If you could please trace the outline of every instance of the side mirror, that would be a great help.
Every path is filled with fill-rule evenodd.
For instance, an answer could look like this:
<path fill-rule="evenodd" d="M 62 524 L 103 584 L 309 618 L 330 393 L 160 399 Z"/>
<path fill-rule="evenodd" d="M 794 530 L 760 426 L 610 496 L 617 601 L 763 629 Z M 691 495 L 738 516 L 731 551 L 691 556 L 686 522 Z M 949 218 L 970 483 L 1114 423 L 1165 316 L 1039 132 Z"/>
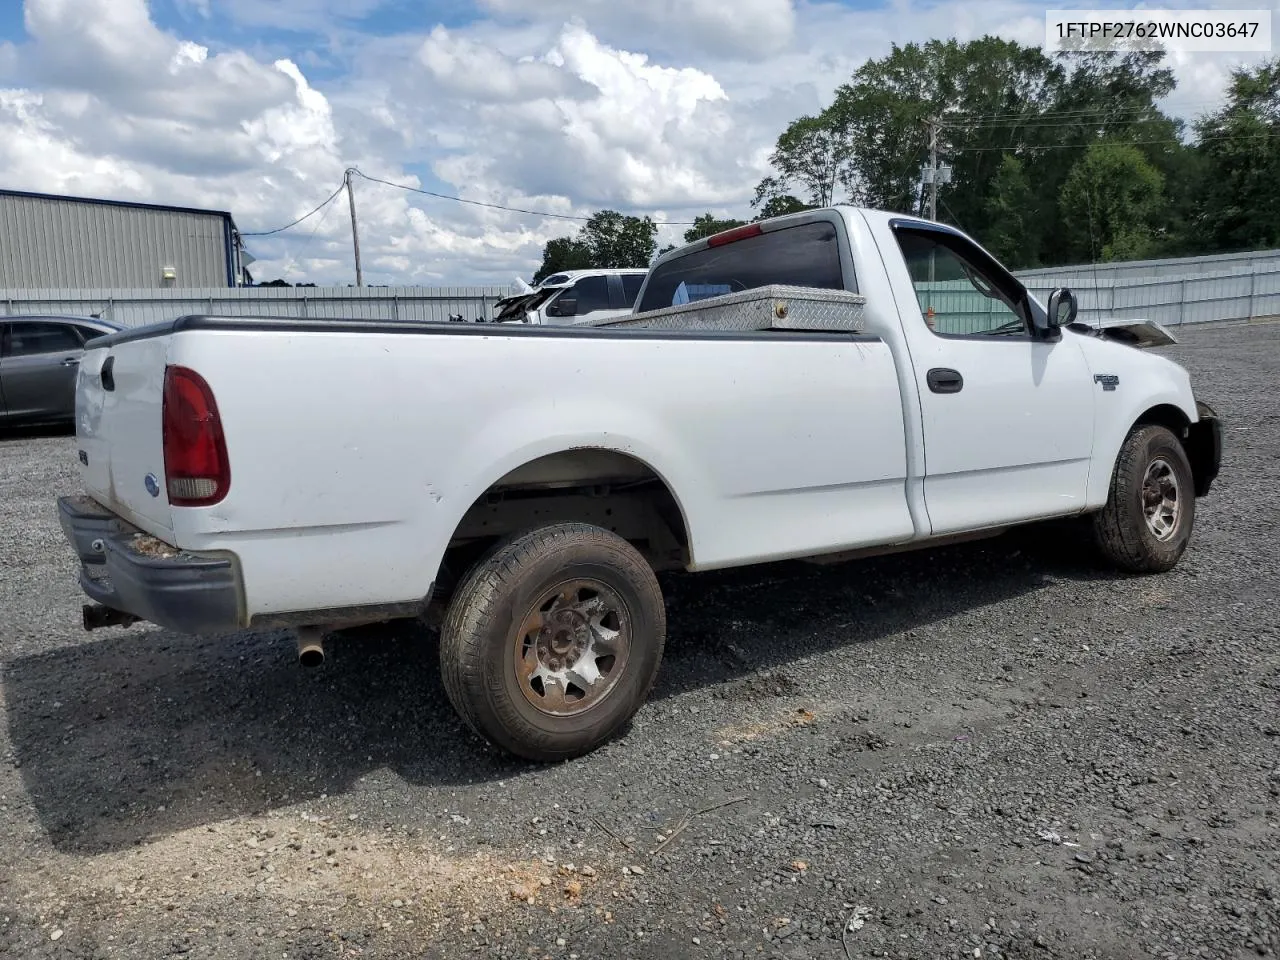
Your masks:
<path fill-rule="evenodd" d="M 577 302 L 576 297 L 570 296 L 562 296 L 550 305 L 547 311 L 548 315 L 562 317 L 572 317 L 576 315 L 577 311 Z"/>
<path fill-rule="evenodd" d="M 1074 294 L 1068 288 L 1056 288 L 1050 295 L 1047 305 L 1047 313 L 1050 326 L 1059 328 L 1069 326 L 1076 318 L 1078 307 Z"/>

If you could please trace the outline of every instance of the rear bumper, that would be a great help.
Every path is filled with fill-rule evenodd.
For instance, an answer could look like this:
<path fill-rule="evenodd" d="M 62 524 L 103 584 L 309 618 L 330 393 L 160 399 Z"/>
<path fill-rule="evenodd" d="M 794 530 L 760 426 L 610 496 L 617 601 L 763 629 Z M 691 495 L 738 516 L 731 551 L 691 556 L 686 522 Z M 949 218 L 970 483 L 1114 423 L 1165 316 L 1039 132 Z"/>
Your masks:
<path fill-rule="evenodd" d="M 88 497 L 76 496 L 58 498 L 60 524 L 81 563 L 80 582 L 83 592 L 96 603 L 177 632 L 191 634 L 216 633 L 240 628 L 242 605 L 239 570 L 233 558 L 185 553 L 145 534 Z"/>
<path fill-rule="evenodd" d="M 1191 464 L 1195 481 L 1195 492 L 1198 498 L 1206 496 L 1220 471 L 1222 455 L 1223 437 L 1221 420 L 1212 408 L 1202 401 L 1197 401 L 1198 422 L 1190 425 L 1187 442 L 1188 458 Z"/>

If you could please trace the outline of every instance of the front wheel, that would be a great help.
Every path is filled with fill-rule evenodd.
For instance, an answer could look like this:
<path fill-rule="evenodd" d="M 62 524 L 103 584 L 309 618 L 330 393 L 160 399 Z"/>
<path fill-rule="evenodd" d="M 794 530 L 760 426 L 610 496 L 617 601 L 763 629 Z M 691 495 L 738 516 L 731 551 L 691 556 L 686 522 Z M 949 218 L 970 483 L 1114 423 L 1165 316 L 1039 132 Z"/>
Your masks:
<path fill-rule="evenodd" d="M 475 732 L 515 755 L 535 761 L 564 760 L 587 753 L 614 735 L 644 703 L 656 677 L 665 642 L 665 609 L 659 585 L 651 567 L 631 544 L 605 529 L 584 524 L 556 524 L 509 538 L 470 570 L 452 598 L 441 630 L 440 661 L 445 690 L 456 711 Z"/>
<path fill-rule="evenodd" d="M 1164 426 L 1150 425 L 1135 429 L 1126 439 L 1121 449 L 1112 478 L 1107 504 L 1092 520 L 1095 541 L 1106 559 L 1121 570 L 1136 573 L 1166 572 L 1176 566 L 1187 546 L 1193 528 L 1196 504 L 1193 474 L 1186 452 L 1176 436 Z"/>

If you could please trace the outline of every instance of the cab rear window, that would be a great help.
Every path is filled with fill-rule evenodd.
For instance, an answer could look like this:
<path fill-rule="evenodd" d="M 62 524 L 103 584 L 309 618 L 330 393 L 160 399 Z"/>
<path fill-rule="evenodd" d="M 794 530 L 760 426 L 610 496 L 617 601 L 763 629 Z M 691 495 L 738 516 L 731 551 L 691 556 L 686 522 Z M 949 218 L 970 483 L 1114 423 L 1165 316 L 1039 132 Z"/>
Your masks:
<path fill-rule="evenodd" d="M 773 284 L 781 284 L 828 289 L 845 289 L 835 225 L 829 221 L 818 221 L 747 237 L 718 247 L 710 247 L 658 266 L 651 272 L 638 313 Z"/>

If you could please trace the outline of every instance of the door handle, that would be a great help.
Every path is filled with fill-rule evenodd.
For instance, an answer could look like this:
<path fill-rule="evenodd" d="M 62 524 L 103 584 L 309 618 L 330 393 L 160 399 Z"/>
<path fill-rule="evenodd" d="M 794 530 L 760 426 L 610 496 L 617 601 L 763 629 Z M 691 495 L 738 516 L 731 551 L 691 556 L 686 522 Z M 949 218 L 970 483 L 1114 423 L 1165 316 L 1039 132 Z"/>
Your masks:
<path fill-rule="evenodd" d="M 932 392 L 943 394 L 959 393 L 962 389 L 964 381 L 962 376 L 958 371 L 948 368 L 934 368 L 927 371 L 927 383 Z"/>
<path fill-rule="evenodd" d="M 66 358 L 61 361 L 61 366 L 70 367 L 77 366 L 80 361 L 76 358 L 72 357 L 70 358 Z"/>

